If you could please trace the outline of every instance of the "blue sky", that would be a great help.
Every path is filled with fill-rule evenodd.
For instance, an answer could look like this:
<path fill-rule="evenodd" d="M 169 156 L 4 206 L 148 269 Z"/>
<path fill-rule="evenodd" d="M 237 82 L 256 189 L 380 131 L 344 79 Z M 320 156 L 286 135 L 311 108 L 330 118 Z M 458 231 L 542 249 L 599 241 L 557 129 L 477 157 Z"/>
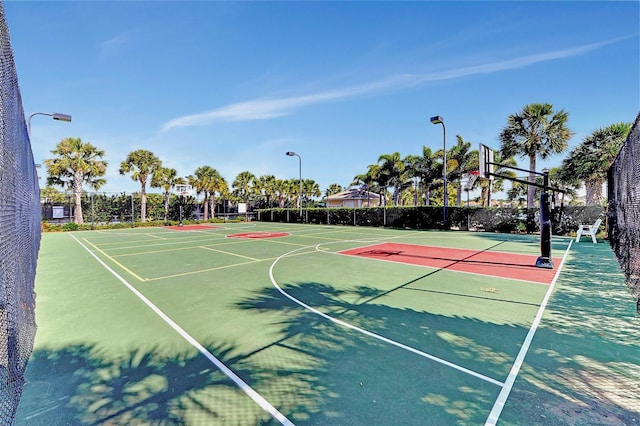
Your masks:
<path fill-rule="evenodd" d="M 73 115 L 72 123 L 61 123 L 39 115 L 32 119 L 32 147 L 36 162 L 42 163 L 62 137 L 79 137 L 105 150 L 109 165 L 103 192 L 139 191 L 139 184 L 118 173 L 119 164 L 132 149 L 149 149 L 184 177 L 203 164 L 217 168 L 230 184 L 242 170 L 284 178 L 298 178 L 298 160 L 284 153 L 293 150 L 302 156 L 302 175 L 319 183 L 323 191 L 331 182 L 346 186 L 384 153 L 420 154 L 423 144 L 438 150 L 443 144 L 442 126 L 430 124 L 429 116 L 442 115 L 447 126 L 447 145 L 454 144 L 457 133 L 477 147 L 480 142 L 498 148 L 498 136 L 508 117 L 530 103 L 547 102 L 570 113 L 569 126 L 575 133 L 569 146 L 577 146 L 592 130 L 620 121 L 633 122 L 640 109 L 640 14 L 638 2 L 209 2 L 31 2 L 6 1 L 4 6 L 19 77 L 25 115 L 35 112 L 59 112 Z M 540 168 L 560 164 L 561 156 L 538 164 Z"/>

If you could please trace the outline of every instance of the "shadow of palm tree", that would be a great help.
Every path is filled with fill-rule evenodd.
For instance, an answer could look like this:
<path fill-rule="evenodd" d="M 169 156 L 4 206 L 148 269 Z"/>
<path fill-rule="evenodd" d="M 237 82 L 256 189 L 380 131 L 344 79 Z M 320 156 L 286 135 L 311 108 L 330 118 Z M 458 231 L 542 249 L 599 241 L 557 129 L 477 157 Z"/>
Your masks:
<path fill-rule="evenodd" d="M 603 425 L 625 425 L 640 424 L 640 345 L 637 338 L 640 333 L 640 317 L 636 316 L 634 300 L 627 290 L 624 279 L 609 246 L 605 244 L 574 244 L 568 261 L 535 338 L 536 349 L 529 355 L 518 382 L 505 408 L 504 421 L 509 423 L 525 416 L 531 423 L 554 425 L 596 424 Z"/>
<path fill-rule="evenodd" d="M 36 350 L 30 362 L 25 389 L 31 387 L 21 402 L 15 425 L 88 424 L 193 424 L 202 420 L 208 424 L 271 424 L 272 418 L 239 390 L 237 385 L 225 376 L 200 353 L 177 354 L 170 358 L 157 355 L 166 352 L 155 347 L 145 351 L 133 351 L 115 360 L 91 346 L 80 345 L 57 350 Z M 260 376 L 265 374 L 255 369 L 245 370 L 239 365 L 243 356 L 229 356 L 233 349 L 230 345 L 210 345 L 210 350 L 237 372 L 250 380 L 255 375 Z"/>
<path fill-rule="evenodd" d="M 295 390 L 298 404 L 290 410 L 293 420 L 315 424 L 383 424 L 416 422 L 431 424 L 484 423 L 500 387 L 425 357 L 335 323 L 306 309 L 286 298 L 274 287 L 256 293 L 237 305 L 242 309 L 268 312 L 274 310 L 284 313 L 285 318 L 278 325 L 283 331 L 282 337 L 267 348 L 260 348 L 257 352 L 271 350 L 275 347 L 288 350 L 291 356 L 286 362 L 299 367 L 295 373 L 303 375 L 307 391 Z M 323 283 L 305 282 L 282 285 L 288 294 L 332 317 L 472 370 L 501 380 L 505 378 L 527 330 L 517 326 L 502 326 L 464 317 L 449 317 L 406 308 L 402 309 L 366 301 L 382 292 L 361 285 L 339 290 Z M 286 370 L 288 366 L 283 358 L 280 369 Z M 437 404 L 445 398 L 448 402 L 446 407 Z"/>
<path fill-rule="evenodd" d="M 608 248 L 590 253 L 595 248 L 586 246 L 573 255 L 577 260 L 569 261 L 560 280 L 501 419 L 506 424 L 637 424 L 640 420 L 640 406 L 637 396 L 640 392 L 640 349 L 635 338 L 640 331 L 640 325 L 633 312 L 634 304 L 615 305 L 625 298 L 624 280 Z M 282 297 L 278 289 L 266 289 L 239 303 L 241 309 L 286 312 L 286 319 L 279 324 L 284 336 L 272 344 L 303 353 L 308 366 L 304 377 L 310 386 L 309 392 L 301 395 L 297 409 L 307 414 L 296 418 L 324 424 L 373 424 L 416 421 L 425 424 L 456 424 L 483 423 L 496 397 L 497 387 L 334 323 Z M 506 378 L 528 330 L 517 324 L 496 324 L 471 317 L 438 315 L 417 309 L 386 306 L 377 299 L 383 292 L 363 285 L 337 289 L 328 284 L 316 282 L 279 283 L 292 296 L 337 319 L 429 353 L 456 364 L 501 380 Z"/>
<path fill-rule="evenodd" d="M 235 306 L 246 313 L 269 313 L 277 332 L 265 346 L 242 351 L 236 343 L 216 342 L 204 346 L 296 424 L 350 425 L 389 424 L 483 424 L 500 390 L 495 384 L 329 320 L 301 307 L 274 288 L 265 288 L 249 295 Z M 606 262 L 608 246 L 579 246 L 557 288 L 501 419 L 506 424 L 637 424 L 639 417 L 640 350 L 636 338 L 640 330 L 633 303 L 624 306 L 624 281 L 614 261 Z M 132 350 L 118 356 L 102 351 L 98 346 L 77 345 L 58 349 L 36 349 L 27 369 L 27 382 L 16 425 L 89 424 L 273 424 L 277 423 L 206 358 L 194 350 L 183 352 L 157 347 Z M 312 281 L 282 283 L 284 290 L 327 315 L 499 381 L 505 379 L 528 329 L 516 323 L 495 323 L 464 315 L 443 315 L 415 308 L 384 305 L 381 291 L 360 283 L 338 289 L 326 283 Z"/>

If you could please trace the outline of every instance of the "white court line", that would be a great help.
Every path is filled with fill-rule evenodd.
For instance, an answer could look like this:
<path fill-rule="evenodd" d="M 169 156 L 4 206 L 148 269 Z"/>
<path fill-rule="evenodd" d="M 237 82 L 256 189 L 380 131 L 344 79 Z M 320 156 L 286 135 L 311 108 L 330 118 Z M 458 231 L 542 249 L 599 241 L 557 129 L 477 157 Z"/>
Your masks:
<path fill-rule="evenodd" d="M 416 354 L 423 357 L 439 363 L 470 375 L 501 387 L 505 384 L 494 379 L 463 367 L 401 343 L 372 332 L 353 325 L 333 317 L 316 309 L 285 292 L 278 284 L 273 275 L 273 270 L 276 264 L 283 258 L 303 249 L 299 248 L 284 254 L 275 259 L 269 270 L 269 276 L 272 283 L 277 290 L 286 297 L 295 303 L 316 314 L 330 321 L 368 336 Z M 327 243 L 315 245 L 317 251 L 319 246 Z"/>
<path fill-rule="evenodd" d="M 485 423 L 485 426 L 492 426 L 496 425 L 504 406 L 513 386 L 536 331 L 551 295 L 554 291 L 555 285 L 572 245 L 573 240 L 570 240 L 569 244 L 550 286 L 546 293 L 544 298 L 539 308 L 536 316 L 519 352 L 502 389 L 496 400 L 490 413 Z"/>
<path fill-rule="evenodd" d="M 134 287 L 110 267 L 71 233 L 68 234 L 75 240 L 108 271 L 113 275 L 171 327 L 228 377 L 246 394 L 264 410 L 268 412 L 275 419 L 284 425 L 295 425 L 291 421 L 274 407 L 263 397 L 252 388 L 221 361 L 217 358 L 155 305 Z"/>

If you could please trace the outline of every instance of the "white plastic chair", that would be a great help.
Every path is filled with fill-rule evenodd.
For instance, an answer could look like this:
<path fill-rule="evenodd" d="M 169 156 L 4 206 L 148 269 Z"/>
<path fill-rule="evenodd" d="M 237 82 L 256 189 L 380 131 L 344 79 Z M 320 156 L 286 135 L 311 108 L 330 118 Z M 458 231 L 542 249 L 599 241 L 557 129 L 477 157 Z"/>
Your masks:
<path fill-rule="evenodd" d="M 597 243 L 596 235 L 598 231 L 600 225 L 603 219 L 598 218 L 595 223 L 591 225 L 585 224 L 580 224 L 577 233 L 576 238 L 576 242 L 580 241 L 581 236 L 585 235 L 586 236 L 590 236 L 594 244 Z"/>

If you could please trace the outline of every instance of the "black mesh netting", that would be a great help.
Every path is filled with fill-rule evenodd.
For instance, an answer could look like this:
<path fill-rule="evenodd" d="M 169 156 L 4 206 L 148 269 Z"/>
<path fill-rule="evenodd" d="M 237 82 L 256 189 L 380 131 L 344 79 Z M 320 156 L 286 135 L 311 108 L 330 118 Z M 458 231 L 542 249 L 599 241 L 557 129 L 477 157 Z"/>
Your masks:
<path fill-rule="evenodd" d="M 610 242 L 625 275 L 627 285 L 632 293 L 636 298 L 640 298 L 640 113 L 616 159 L 608 172 L 608 205 L 609 235 Z"/>
<path fill-rule="evenodd" d="M 0 424 L 12 424 L 24 383 L 24 372 L 31 353 L 36 329 L 34 310 L 34 281 L 37 255 L 40 241 L 40 216 L 38 180 L 26 128 L 24 114 L 3 6 L 0 2 L 0 113 L 1 117 L 0 130 Z"/>

